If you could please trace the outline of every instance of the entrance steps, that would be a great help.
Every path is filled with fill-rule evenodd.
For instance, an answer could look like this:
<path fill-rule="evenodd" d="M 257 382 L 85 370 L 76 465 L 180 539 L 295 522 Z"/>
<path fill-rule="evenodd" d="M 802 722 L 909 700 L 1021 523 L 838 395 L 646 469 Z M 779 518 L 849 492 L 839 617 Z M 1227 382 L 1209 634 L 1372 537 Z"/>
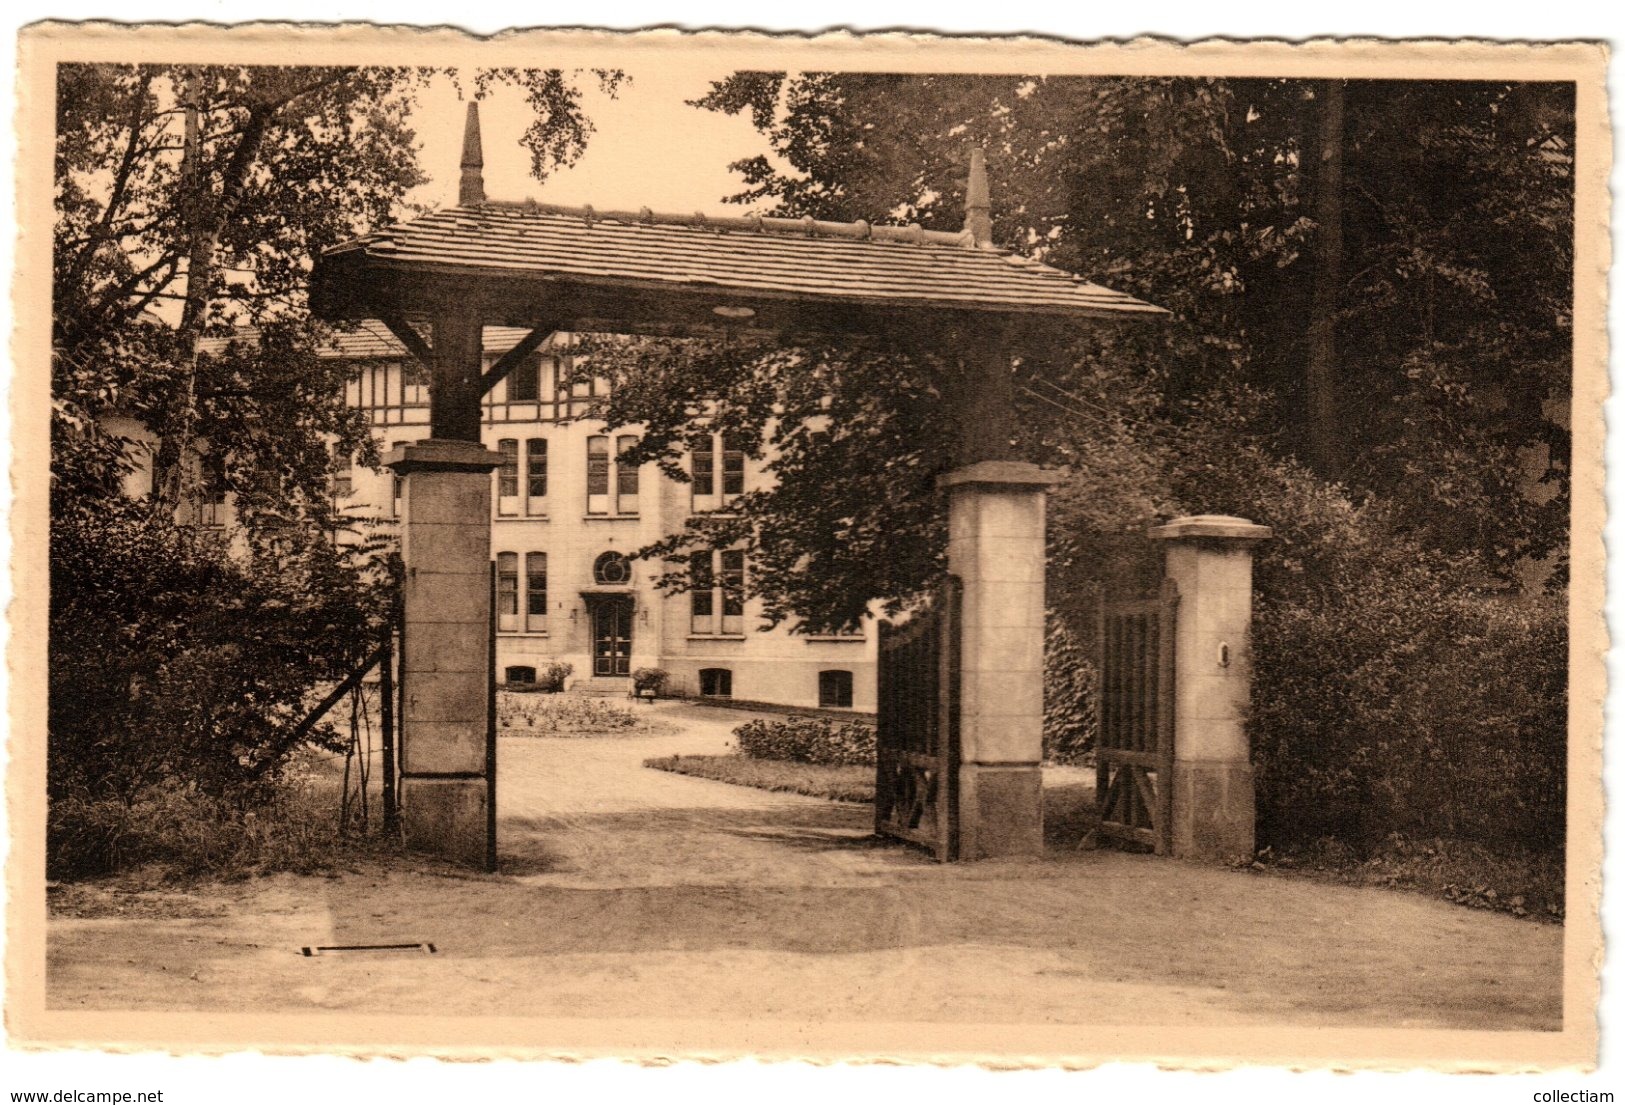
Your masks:
<path fill-rule="evenodd" d="M 569 689 L 569 693 L 587 697 L 610 698 L 625 698 L 630 692 L 632 684 L 630 678 L 599 678 L 595 677 L 576 681 Z"/>

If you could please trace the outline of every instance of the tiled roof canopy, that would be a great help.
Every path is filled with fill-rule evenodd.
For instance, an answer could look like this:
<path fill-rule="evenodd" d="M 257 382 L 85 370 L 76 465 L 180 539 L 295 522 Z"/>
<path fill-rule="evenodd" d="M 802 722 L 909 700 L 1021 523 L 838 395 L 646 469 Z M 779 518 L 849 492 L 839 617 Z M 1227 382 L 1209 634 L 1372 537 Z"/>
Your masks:
<path fill-rule="evenodd" d="M 333 320 L 381 318 L 412 345 L 407 319 L 436 318 L 456 327 L 478 322 L 526 326 L 535 334 L 559 330 L 683 334 L 737 325 L 789 334 L 837 333 L 850 335 L 963 340 L 969 328 L 1010 330 L 999 323 L 1024 323 L 1031 339 L 1054 337 L 1068 320 L 1154 318 L 1167 313 L 1152 305 L 993 246 L 988 182 L 983 152 L 971 150 L 963 233 L 812 220 L 685 217 L 486 201 L 478 104 L 469 102 L 457 206 L 331 248 L 316 259 L 310 301 L 317 316 Z"/>
<path fill-rule="evenodd" d="M 331 249 L 322 258 L 318 280 L 350 274 L 359 279 L 395 273 L 532 278 L 563 287 L 708 295 L 717 302 L 768 300 L 905 309 L 919 307 L 1003 314 L 1087 317 L 1162 316 L 1163 309 L 1007 251 L 972 245 L 970 235 L 808 220 L 675 218 L 648 213 L 607 213 L 531 205 L 489 203 L 438 212 Z"/>

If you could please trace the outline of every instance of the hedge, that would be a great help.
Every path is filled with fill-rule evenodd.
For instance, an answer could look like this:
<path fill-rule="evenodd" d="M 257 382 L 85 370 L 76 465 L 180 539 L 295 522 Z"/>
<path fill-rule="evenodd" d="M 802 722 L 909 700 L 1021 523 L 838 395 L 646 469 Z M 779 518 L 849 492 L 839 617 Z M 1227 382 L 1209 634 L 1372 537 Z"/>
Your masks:
<path fill-rule="evenodd" d="M 780 719 L 757 719 L 736 727 L 734 731 L 740 753 L 755 759 L 788 761 L 829 765 L 874 765 L 876 758 L 875 730 L 870 726 L 853 722 L 837 722 L 831 719 L 792 716 Z"/>

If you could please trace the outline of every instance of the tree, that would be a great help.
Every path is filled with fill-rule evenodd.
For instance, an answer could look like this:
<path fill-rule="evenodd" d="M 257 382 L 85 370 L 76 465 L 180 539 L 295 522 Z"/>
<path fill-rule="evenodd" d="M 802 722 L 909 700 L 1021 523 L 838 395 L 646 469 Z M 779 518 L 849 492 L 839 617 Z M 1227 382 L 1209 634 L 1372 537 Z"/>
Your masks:
<path fill-rule="evenodd" d="M 344 406 L 347 365 L 317 354 L 330 333 L 308 314 L 306 283 L 313 257 L 331 245 L 391 221 L 421 177 L 409 115 L 413 94 L 436 74 L 425 69 L 65 65 L 58 68 L 53 291 L 53 449 L 49 768 L 51 869 L 77 874 L 118 864 L 126 836 L 183 838 L 205 818 L 223 818 L 254 840 L 247 817 L 275 794 L 281 768 L 300 743 L 335 744 L 333 733 L 301 724 L 313 685 L 347 676 L 392 620 L 396 579 L 368 544 L 330 542 L 330 442 L 375 461 L 364 415 Z M 538 177 L 579 156 L 591 130 L 580 104 L 580 76 L 555 70 L 511 69 L 474 73 L 473 95 L 502 82 L 520 87 L 537 116 L 523 139 Z M 231 493 L 253 555 L 241 557 L 177 522 L 174 507 L 190 478 Z M 110 414 L 133 415 L 159 436 L 160 493 L 153 502 L 128 500 L 119 493 L 127 445 L 103 428 Z M 246 325 L 255 328 L 249 340 L 209 343 Z M 611 93 L 624 77 L 601 71 L 596 79 Z M 191 463 L 205 449 L 213 464 Z"/>
<path fill-rule="evenodd" d="M 750 115 L 778 156 L 739 163 L 747 187 L 736 200 L 824 218 L 893 217 L 951 230 L 959 219 L 963 142 L 988 148 L 998 242 L 1172 308 L 1173 323 L 1159 331 L 1096 333 L 1019 375 L 1023 455 L 1069 467 L 1051 500 L 1050 605 L 1076 626 L 1104 577 L 1133 573 L 1151 517 L 1192 510 L 1245 514 L 1274 528 L 1255 563 L 1254 690 L 1247 723 L 1259 784 L 1259 840 L 1279 850 L 1330 839 L 1363 855 L 1414 839 L 1464 841 L 1474 850 L 1562 852 L 1568 628 L 1560 595 L 1512 595 L 1529 560 L 1567 549 L 1567 436 L 1560 408 L 1570 383 L 1573 87 L 1439 82 L 984 78 L 748 73 L 720 82 L 700 105 Z M 742 541 L 789 530 L 801 516 L 863 536 L 868 559 L 901 564 L 916 581 L 935 567 L 919 550 L 940 548 L 940 504 L 927 482 L 878 481 L 909 453 L 882 433 L 904 381 L 929 396 L 936 376 L 919 364 L 876 381 L 883 404 L 844 435 L 842 462 L 808 481 L 799 462 L 783 465 L 771 494 L 747 499 L 722 536 Z M 716 392 L 685 395 L 691 416 L 731 419 L 746 397 L 772 396 L 784 421 L 811 414 L 763 358 L 758 368 L 728 367 Z M 823 593 L 800 586 L 793 597 L 829 608 L 904 582 L 836 570 Z M 1058 683 L 1068 674 L 1057 646 L 1046 674 Z M 753 585 L 780 598 L 792 592 L 771 577 Z M 814 354 L 800 372 L 838 372 Z M 1053 697 L 1062 705 L 1083 702 L 1075 685 Z M 776 551 L 758 574 L 784 572 Z"/>
<path fill-rule="evenodd" d="M 410 119 L 412 98 L 438 71 L 420 68 L 217 67 L 66 65 L 59 68 L 53 290 L 54 477 L 58 495 L 106 494 L 115 483 L 119 446 L 98 432 L 99 417 L 114 410 L 141 418 L 159 437 L 159 467 L 184 474 L 183 452 L 199 439 L 225 460 L 220 473 L 250 531 L 324 521 L 330 435 L 346 450 L 366 450 L 365 421 L 343 406 L 344 367 L 315 355 L 327 332 L 309 317 L 304 291 L 311 260 L 323 249 L 395 218 L 409 189 L 422 181 Z M 580 102 L 581 76 L 557 70 L 501 69 L 473 74 L 473 95 L 502 82 L 520 88 L 537 114 L 523 140 L 538 178 L 579 157 L 592 130 Z M 219 357 L 199 353 L 199 338 L 256 326 L 258 340 L 236 344 Z M 592 74 L 612 94 L 625 77 L 617 71 Z M 178 477 L 162 490 L 171 503 L 178 495 Z"/>
<path fill-rule="evenodd" d="M 1569 390 L 1573 91 L 1568 85 L 1507 83 L 917 76 L 911 75 L 740 73 L 716 84 L 699 107 L 749 115 L 777 154 L 736 163 L 748 187 L 732 200 L 821 218 L 891 217 L 945 230 L 958 227 L 965 142 L 985 145 L 994 182 L 995 236 L 1000 243 L 1171 308 L 1174 322 L 1159 333 L 1097 335 L 1088 358 L 1135 364 L 1155 386 L 1171 419 L 1203 392 L 1247 384 L 1269 399 L 1256 413 L 1281 454 L 1316 460 L 1323 474 L 1394 502 L 1407 526 L 1433 547 L 1473 553 L 1491 575 L 1514 581 L 1528 559 L 1561 553 L 1566 543 L 1568 441 L 1562 408 Z"/>
<path fill-rule="evenodd" d="M 676 481 L 689 479 L 680 462 L 694 434 L 719 432 L 757 461 L 765 460 L 774 482 L 743 494 L 727 514 L 695 516 L 688 528 L 640 550 L 639 556 L 665 559 L 669 568 L 660 585 L 680 591 L 688 586 L 690 557 L 741 542 L 749 543 L 752 565 L 746 584 L 771 623 L 798 622 L 806 629 L 834 631 L 856 625 L 872 600 L 886 601 L 893 610 L 942 570 L 946 522 L 933 480 L 950 463 L 957 430 L 945 407 L 940 366 L 890 350 L 750 344 L 724 340 L 643 340 L 584 341 L 579 370 L 611 381 L 600 412 L 611 424 L 642 424 L 641 441 L 622 463 L 656 462 Z"/>

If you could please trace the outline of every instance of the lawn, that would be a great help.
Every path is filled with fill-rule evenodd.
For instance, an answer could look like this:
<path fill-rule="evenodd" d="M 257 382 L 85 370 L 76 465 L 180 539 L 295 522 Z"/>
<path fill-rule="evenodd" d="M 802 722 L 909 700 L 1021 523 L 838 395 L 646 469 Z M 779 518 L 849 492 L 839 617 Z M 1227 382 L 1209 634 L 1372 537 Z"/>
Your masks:
<path fill-rule="evenodd" d="M 788 761 L 753 759 L 737 754 L 723 755 L 683 755 L 653 758 L 644 761 L 645 767 L 772 791 L 787 792 L 848 802 L 869 803 L 874 799 L 875 769 L 871 766 L 829 766 Z"/>

